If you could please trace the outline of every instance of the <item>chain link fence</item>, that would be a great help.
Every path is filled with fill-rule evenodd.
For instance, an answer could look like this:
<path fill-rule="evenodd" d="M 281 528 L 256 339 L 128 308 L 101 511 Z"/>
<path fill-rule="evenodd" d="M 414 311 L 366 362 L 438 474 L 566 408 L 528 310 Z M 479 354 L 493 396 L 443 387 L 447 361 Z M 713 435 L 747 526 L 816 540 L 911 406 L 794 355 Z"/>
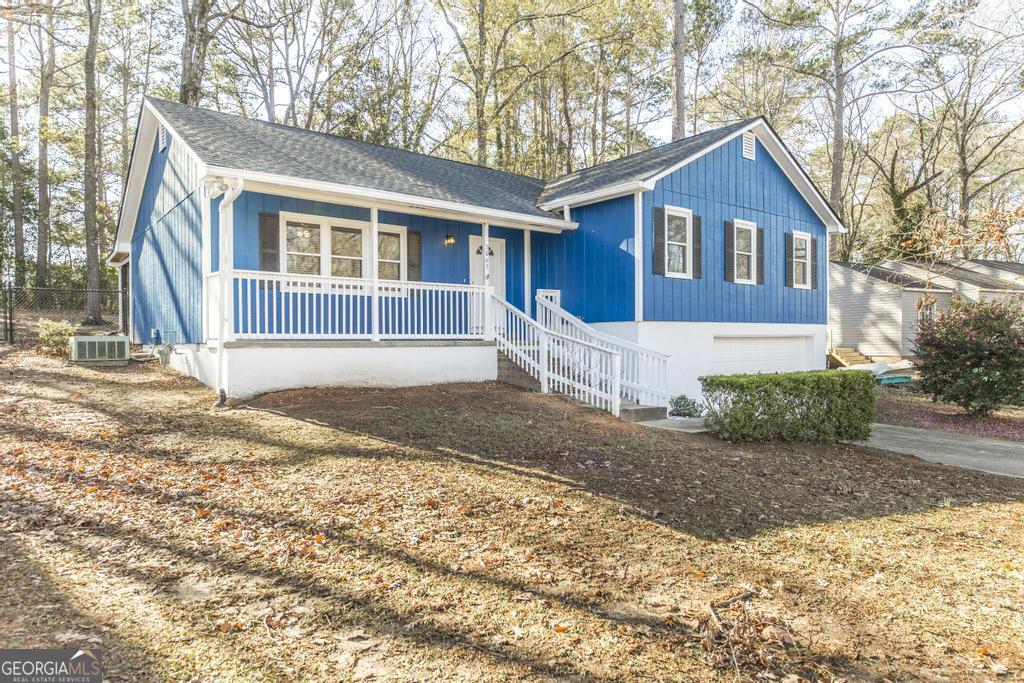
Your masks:
<path fill-rule="evenodd" d="M 128 290 L 17 287 L 0 285 L 0 342 L 31 346 L 38 342 L 37 324 L 40 319 L 67 321 L 80 326 L 78 333 L 85 335 L 121 334 L 127 329 L 128 303 Z"/>

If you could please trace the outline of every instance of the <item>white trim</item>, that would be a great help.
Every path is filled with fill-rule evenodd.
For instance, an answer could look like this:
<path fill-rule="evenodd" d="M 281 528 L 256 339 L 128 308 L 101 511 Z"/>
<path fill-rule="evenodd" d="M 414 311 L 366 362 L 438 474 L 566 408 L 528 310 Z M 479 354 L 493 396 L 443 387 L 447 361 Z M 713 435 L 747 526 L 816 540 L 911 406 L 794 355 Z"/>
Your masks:
<path fill-rule="evenodd" d="M 501 226 L 534 229 L 555 228 L 559 231 L 575 229 L 579 224 L 554 217 L 533 216 L 512 211 L 501 210 L 446 200 L 441 200 L 402 193 L 344 184 L 310 180 L 284 175 L 211 166 L 207 170 L 207 174 L 239 177 L 257 183 L 267 183 L 346 196 L 346 203 L 356 206 L 377 206 L 403 212 L 418 213 L 422 215 L 435 215 L 431 210 L 447 211 L 462 215 L 461 220 L 472 222 L 487 220 Z"/>
<path fill-rule="evenodd" d="M 751 221 L 739 219 L 733 219 L 733 273 L 734 277 L 733 282 L 737 284 L 748 285 L 757 285 L 758 279 L 757 265 L 758 244 L 757 240 L 758 236 L 757 224 Z M 748 252 L 742 252 L 738 251 L 737 229 L 742 228 L 751 230 L 750 272 L 750 279 L 741 279 L 736 268 L 737 258 L 740 253 L 748 254 Z"/>
<path fill-rule="evenodd" d="M 804 231 L 792 231 L 792 251 L 791 262 L 788 266 L 792 269 L 793 277 L 793 288 L 800 289 L 811 289 L 811 284 L 813 279 L 813 275 L 811 271 L 813 261 L 812 252 L 813 239 L 811 235 Z M 806 242 L 806 256 L 803 262 L 806 264 L 805 275 L 806 282 L 802 284 L 798 283 L 796 278 L 797 274 L 796 265 L 798 261 L 796 243 L 799 238 Z"/>
<path fill-rule="evenodd" d="M 693 211 L 684 207 L 669 205 L 664 205 L 665 217 L 665 234 L 664 267 L 665 277 L 676 279 L 692 279 L 693 275 Z M 670 215 L 686 218 L 686 242 L 682 243 L 669 240 L 668 220 Z M 669 244 L 683 246 L 686 250 L 686 258 L 685 269 L 682 273 L 669 270 Z"/>
<path fill-rule="evenodd" d="M 825 224 L 830 232 L 843 233 L 847 232 L 840 219 L 835 213 L 810 179 L 805 170 L 771 128 L 764 119 L 758 119 L 708 147 L 688 157 L 647 179 L 647 183 L 655 183 L 663 178 L 695 160 L 730 142 L 747 131 L 755 131 L 761 143 L 819 217 Z"/>
<path fill-rule="evenodd" d="M 644 317 L 644 295 L 643 286 L 644 282 L 643 237 L 643 191 L 637 190 L 634 195 L 634 251 L 633 255 L 634 267 L 634 320 L 638 322 L 642 321 Z"/>
<path fill-rule="evenodd" d="M 588 204 L 637 192 L 654 189 L 654 181 L 649 180 L 645 181 L 630 181 L 603 188 L 596 190 L 573 194 L 554 200 L 540 203 L 537 207 L 543 210 L 551 210 L 562 207 L 571 207 Z M 553 185 L 548 185 L 548 190 L 571 179 L 567 178 Z"/>

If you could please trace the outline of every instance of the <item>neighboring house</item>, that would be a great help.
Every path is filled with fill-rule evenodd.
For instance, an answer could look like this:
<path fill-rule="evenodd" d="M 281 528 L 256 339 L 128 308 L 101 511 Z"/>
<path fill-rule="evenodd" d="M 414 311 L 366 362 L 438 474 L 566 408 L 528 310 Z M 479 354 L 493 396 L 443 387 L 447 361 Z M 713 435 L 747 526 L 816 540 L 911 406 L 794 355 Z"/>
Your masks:
<path fill-rule="evenodd" d="M 762 118 L 729 126 L 547 181 L 285 126 L 149 99 L 141 114 L 111 259 L 131 291 L 131 337 L 146 345 L 175 341 L 171 364 L 229 395 L 241 396 L 288 387 L 335 384 L 398 385 L 495 379 L 499 350 L 550 389 L 618 413 L 621 398 L 663 407 L 674 393 L 699 394 L 698 376 L 711 373 L 810 369 L 824 367 L 827 305 L 827 237 L 843 227 L 788 150 Z"/>
<path fill-rule="evenodd" d="M 914 355 L 913 344 L 916 337 L 918 324 L 949 305 L 953 291 L 900 272 L 883 267 L 833 261 L 829 273 L 829 342 L 832 349 L 851 349 L 870 358 L 908 357 Z"/>
<path fill-rule="evenodd" d="M 1024 277 L 1019 281 L 1014 278 L 1013 267 L 1020 264 L 1006 264 L 1010 269 L 1001 270 L 1002 262 L 972 261 L 925 264 L 910 262 L 884 261 L 877 265 L 870 265 L 833 262 L 829 274 L 829 344 L 832 349 L 852 349 L 867 357 L 913 356 L 918 324 L 948 306 L 954 294 L 974 300 L 999 299 L 1024 296 Z"/>
<path fill-rule="evenodd" d="M 1024 285 L 1024 263 L 1012 262 L 989 259 L 972 259 L 963 263 L 962 267 L 1002 280 L 1006 280 L 1018 285 Z"/>

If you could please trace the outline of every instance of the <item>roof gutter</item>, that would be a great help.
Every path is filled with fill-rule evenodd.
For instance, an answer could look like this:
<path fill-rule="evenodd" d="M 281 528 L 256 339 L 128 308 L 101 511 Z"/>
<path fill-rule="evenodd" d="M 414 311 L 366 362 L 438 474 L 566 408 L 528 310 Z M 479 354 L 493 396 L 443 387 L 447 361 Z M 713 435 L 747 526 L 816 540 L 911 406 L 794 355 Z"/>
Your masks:
<path fill-rule="evenodd" d="M 653 190 L 656 182 L 649 180 L 630 181 L 592 191 L 573 194 L 561 198 L 543 202 L 537 206 L 542 210 L 549 211 L 562 208 L 566 206 L 571 207 L 588 204 L 642 191 Z"/>
<path fill-rule="evenodd" d="M 463 220 L 486 221 L 494 224 L 554 231 L 575 230 L 578 226 L 577 222 L 554 217 L 538 216 L 468 204 L 358 186 L 305 179 L 283 175 L 210 166 L 206 172 L 212 176 L 234 177 L 247 182 L 284 185 L 312 191 L 344 196 L 349 203 L 360 206 L 373 206 L 406 212 L 412 209 L 453 213 L 463 216 Z"/>

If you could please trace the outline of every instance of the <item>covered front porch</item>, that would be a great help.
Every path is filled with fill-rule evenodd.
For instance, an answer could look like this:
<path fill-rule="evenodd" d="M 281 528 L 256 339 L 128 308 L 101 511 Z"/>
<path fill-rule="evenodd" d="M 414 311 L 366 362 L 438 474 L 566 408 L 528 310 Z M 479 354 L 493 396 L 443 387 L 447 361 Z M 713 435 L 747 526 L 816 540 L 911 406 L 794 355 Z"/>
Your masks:
<path fill-rule="evenodd" d="M 426 207 L 382 199 L 378 201 L 353 193 L 239 178 L 213 178 L 206 184 L 207 200 L 203 202 L 208 239 L 203 242 L 203 340 L 209 347 L 245 340 L 494 340 L 494 297 L 531 314 L 531 232 L 558 232 L 575 226 L 556 217 L 538 217 L 531 223 L 521 217 L 479 214 L 465 208 Z"/>

